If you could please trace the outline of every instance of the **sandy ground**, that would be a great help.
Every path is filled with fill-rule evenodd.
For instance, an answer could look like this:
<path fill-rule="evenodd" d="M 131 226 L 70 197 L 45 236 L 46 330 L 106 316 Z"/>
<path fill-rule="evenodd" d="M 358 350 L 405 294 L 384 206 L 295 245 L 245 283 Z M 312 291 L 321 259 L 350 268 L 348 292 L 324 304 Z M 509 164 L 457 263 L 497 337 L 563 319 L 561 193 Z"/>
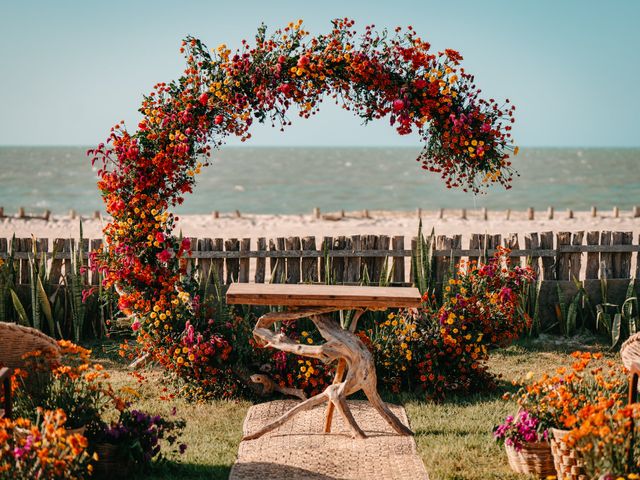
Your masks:
<path fill-rule="evenodd" d="M 212 215 L 188 215 L 180 218 L 178 223 L 183 235 L 193 237 L 252 238 L 262 237 L 313 236 L 317 237 L 362 234 L 375 234 L 415 236 L 418 229 L 418 212 L 393 212 L 371 211 L 368 218 L 361 212 L 347 212 L 343 218 L 339 212 L 327 214 L 320 220 L 311 215 L 262 215 L 244 214 L 239 218 L 234 214 L 221 214 L 217 219 Z M 485 233 L 498 234 L 518 233 L 522 243 L 523 235 L 528 232 L 597 230 L 632 231 L 635 244 L 640 233 L 640 218 L 633 218 L 631 212 L 620 212 L 620 217 L 615 219 L 612 212 L 603 212 L 594 217 L 588 212 L 574 212 L 574 218 L 569 219 L 566 211 L 556 212 L 553 219 L 548 219 L 547 212 L 536 212 L 535 220 L 528 220 L 526 212 L 512 212 L 508 221 L 505 211 L 489 211 L 486 221 L 480 211 L 469 211 L 466 219 L 461 219 L 461 210 L 445 210 L 443 218 L 439 218 L 439 212 L 421 212 L 425 231 L 435 228 L 436 234 L 450 235 L 463 234 L 463 245 L 467 245 L 471 233 Z M 77 238 L 79 231 L 79 220 L 64 216 L 52 216 L 50 220 L 6 218 L 0 220 L 0 237 L 28 237 L 33 235 L 39 238 Z M 101 232 L 106 220 L 84 218 L 83 222 L 84 238 L 101 238 Z"/>

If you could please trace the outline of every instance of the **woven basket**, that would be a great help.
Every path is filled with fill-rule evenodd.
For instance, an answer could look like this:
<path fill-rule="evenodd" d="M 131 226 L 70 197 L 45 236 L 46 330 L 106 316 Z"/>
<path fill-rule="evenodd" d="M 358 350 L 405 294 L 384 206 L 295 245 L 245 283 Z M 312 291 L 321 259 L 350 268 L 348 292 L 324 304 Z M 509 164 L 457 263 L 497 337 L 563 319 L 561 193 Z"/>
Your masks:
<path fill-rule="evenodd" d="M 586 475 L 582 466 L 583 465 L 580 453 L 567 445 L 565 438 L 569 432 L 569 430 L 554 429 L 551 429 L 551 449 L 558 480 L 588 480 L 588 476 Z"/>
<path fill-rule="evenodd" d="M 5 366 L 11 368 L 24 368 L 23 354 L 38 350 L 48 350 L 52 354 L 54 358 L 59 357 L 60 349 L 56 341 L 52 338 L 35 329 L 18 325 L 13 323 L 0 322 L 0 344 L 2 347 L 0 350 L 0 366 Z"/>
<path fill-rule="evenodd" d="M 509 465 L 516 473 L 530 474 L 534 474 L 541 478 L 556 475 L 556 471 L 549 442 L 543 441 L 544 442 L 527 443 L 522 446 L 521 450 L 517 451 L 512 447 L 505 444 Z"/>

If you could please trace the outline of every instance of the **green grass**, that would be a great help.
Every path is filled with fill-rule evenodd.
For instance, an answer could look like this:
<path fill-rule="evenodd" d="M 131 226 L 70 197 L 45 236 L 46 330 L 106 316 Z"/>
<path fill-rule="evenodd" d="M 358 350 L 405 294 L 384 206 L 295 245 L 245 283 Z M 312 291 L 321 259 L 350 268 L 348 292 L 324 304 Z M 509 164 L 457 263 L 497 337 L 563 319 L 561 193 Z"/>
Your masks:
<path fill-rule="evenodd" d="M 451 398 L 440 404 L 422 401 L 414 397 L 401 397 L 416 436 L 417 449 L 425 464 L 431 480 L 478 479 L 526 479 L 527 477 L 512 473 L 508 466 L 504 450 L 496 445 L 492 437 L 492 428 L 517 409 L 515 404 L 501 399 L 503 393 L 514 390 L 511 381 L 523 379 L 528 372 L 533 371 L 536 375 L 572 363 L 569 352 L 577 347 L 566 348 L 551 342 L 546 344 L 538 343 L 517 345 L 493 353 L 490 362 L 491 370 L 501 376 L 499 389 L 489 394 L 460 398 Z M 97 347 L 93 351 L 104 362 L 117 386 L 127 385 L 137 389 L 140 395 L 137 408 L 168 415 L 173 407 L 177 407 L 178 414 L 188 421 L 183 439 L 189 446 L 180 463 L 171 463 L 154 472 L 153 478 L 226 479 L 235 458 L 242 431 L 242 422 L 250 403 L 245 401 L 217 401 L 205 404 L 191 404 L 180 399 L 165 401 L 158 399 L 164 385 L 162 373 L 156 370 L 146 374 L 147 381 L 139 384 L 122 363 L 112 357 L 101 355 Z"/>

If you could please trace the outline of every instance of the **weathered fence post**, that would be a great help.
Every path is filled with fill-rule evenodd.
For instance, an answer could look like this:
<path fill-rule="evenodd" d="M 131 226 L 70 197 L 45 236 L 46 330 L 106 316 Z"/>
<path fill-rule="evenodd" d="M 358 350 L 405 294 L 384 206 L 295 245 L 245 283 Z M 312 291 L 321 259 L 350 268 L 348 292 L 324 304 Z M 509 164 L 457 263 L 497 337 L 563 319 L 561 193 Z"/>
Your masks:
<path fill-rule="evenodd" d="M 597 279 L 599 270 L 599 252 L 587 252 L 587 261 L 586 266 L 585 279 Z M 586 241 L 588 246 L 596 246 L 599 244 L 600 236 L 600 231 L 587 231 L 587 237 Z"/>
<path fill-rule="evenodd" d="M 259 257 L 256 259 L 255 282 L 258 283 L 264 283 L 265 278 L 266 257 Z M 266 237 L 259 237 L 257 240 L 257 252 L 266 252 Z"/>
<path fill-rule="evenodd" d="M 302 282 L 318 282 L 318 257 L 305 257 L 303 253 L 301 265 L 302 273 Z M 302 237 L 302 248 L 303 252 L 310 252 L 317 253 L 316 246 L 315 237 L 311 236 Z"/>
<path fill-rule="evenodd" d="M 239 258 L 226 258 L 226 283 L 227 285 L 238 281 L 239 277 Z M 226 252 L 235 252 L 239 251 L 240 243 L 237 238 L 232 238 L 225 240 L 224 244 Z"/>
<path fill-rule="evenodd" d="M 249 283 L 250 264 L 250 260 L 249 256 L 244 256 L 239 259 L 239 282 L 244 283 Z M 240 252 L 250 252 L 251 248 L 251 238 L 243 238 L 240 243 Z"/>
<path fill-rule="evenodd" d="M 393 257 L 392 263 L 393 273 L 393 283 L 405 283 L 405 260 L 404 255 L 397 255 Z M 404 236 L 394 236 L 392 240 L 392 249 L 396 254 L 400 251 L 404 250 Z"/>
<path fill-rule="evenodd" d="M 285 262 L 286 266 L 286 282 L 284 283 L 296 284 L 300 282 L 301 257 L 287 257 Z M 299 237 L 288 237 L 285 242 L 286 250 L 289 251 L 301 251 L 301 242 Z"/>
<path fill-rule="evenodd" d="M 612 264 L 612 253 L 608 252 L 601 252 L 600 257 L 600 278 L 611 278 L 613 273 Z M 600 245 L 611 245 L 612 239 L 612 231 L 602 231 L 600 238 Z"/>
<path fill-rule="evenodd" d="M 553 280 L 556 278 L 554 266 L 554 257 L 542 257 L 542 276 L 543 280 Z M 540 248 L 544 250 L 553 250 L 553 232 L 540 232 Z"/>

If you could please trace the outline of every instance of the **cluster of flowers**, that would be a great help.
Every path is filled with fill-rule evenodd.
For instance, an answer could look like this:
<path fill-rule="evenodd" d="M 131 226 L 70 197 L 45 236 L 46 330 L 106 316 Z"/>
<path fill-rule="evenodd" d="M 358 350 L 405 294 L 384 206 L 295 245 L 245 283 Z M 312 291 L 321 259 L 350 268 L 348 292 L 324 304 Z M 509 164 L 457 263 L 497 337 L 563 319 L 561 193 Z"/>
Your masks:
<path fill-rule="evenodd" d="M 530 324 L 531 320 L 524 309 L 523 302 L 524 293 L 536 276 L 531 268 L 510 265 L 509 249 L 499 248 L 494 256 L 484 265 L 474 261 L 461 265 L 456 278 L 450 279 L 443 292 L 443 302 L 439 307 L 433 299 L 427 299 L 427 307 L 421 321 L 424 340 L 424 352 L 418 363 L 419 378 L 423 389 L 438 396 L 448 391 L 468 392 L 486 389 L 494 383 L 486 365 L 490 348 L 506 345 L 520 336 Z"/>
<path fill-rule="evenodd" d="M 590 478 L 601 478 L 611 475 L 615 478 L 625 474 L 636 474 L 640 472 L 640 450 L 635 443 L 639 433 L 636 420 L 640 418 L 640 404 L 625 405 L 628 388 L 625 368 L 616 362 L 603 360 L 601 353 L 573 352 L 575 361 L 570 368 L 559 368 L 554 375 L 544 375 L 539 379 L 524 385 L 515 396 L 520 406 L 537 419 L 541 427 L 547 429 L 556 428 L 570 431 L 566 438 L 567 444 L 580 450 L 586 471 Z M 629 449 L 635 449 L 629 457 Z"/>
<path fill-rule="evenodd" d="M 98 460 L 96 443 L 110 443 L 118 446 L 132 462 L 132 466 L 147 470 L 152 461 L 162 460 L 159 440 L 163 439 L 179 453 L 184 453 L 185 445 L 177 445 L 177 435 L 185 425 L 183 420 L 170 421 L 130 409 L 124 395 L 136 396 L 136 392 L 126 386 L 115 391 L 102 365 L 91 361 L 91 351 L 64 340 L 58 340 L 59 351 L 45 350 L 30 352 L 23 356 L 24 367 L 16 370 L 12 378 L 15 421 L 0 420 L 0 478 L 86 478 Z M 119 421 L 108 425 L 102 419 L 112 417 L 114 413 L 119 414 Z M 73 433 L 86 430 L 87 434 Z"/>
<path fill-rule="evenodd" d="M 425 295 L 423 299 L 426 308 L 389 314 L 387 318 L 372 325 L 365 324 L 359 335 L 374 353 L 380 382 L 396 393 L 402 389 L 426 392 L 429 397 L 441 399 L 449 392 L 465 393 L 489 389 L 495 384 L 486 366 L 490 348 L 506 345 L 523 333 L 531 321 L 523 306 L 524 292 L 536 278 L 530 267 L 510 266 L 509 249 L 499 248 L 495 255 L 485 264 L 474 262 L 461 265 L 456 275 L 443 287 L 443 301 L 439 304 L 433 295 Z"/>
<path fill-rule="evenodd" d="M 178 443 L 179 435 L 184 428 L 185 424 L 184 420 L 177 420 L 173 421 L 165 419 L 158 415 L 152 415 L 148 413 L 136 410 L 123 410 L 117 422 L 108 425 L 102 422 L 94 425 L 88 435 L 92 443 L 106 443 L 117 447 L 116 456 L 126 461 L 136 471 L 149 471 L 153 463 L 166 459 L 161 447 L 161 441 L 165 439 L 173 454 L 183 454 L 187 448 L 184 443 Z"/>
<path fill-rule="evenodd" d="M 253 46 L 243 40 L 242 48 L 233 54 L 224 44 L 211 52 L 197 39 L 190 38 L 182 45 L 188 68 L 177 82 L 157 84 L 153 92 L 144 98 L 140 111 L 143 116 L 135 133 L 130 133 L 122 122 L 113 128 L 107 142 L 88 152 L 99 165 L 99 188 L 112 221 L 104 228 L 106 249 L 93 255 L 91 264 L 104 273 L 106 289 L 113 287 L 119 294 L 119 307 L 131 320 L 142 349 L 182 378 L 191 379 L 207 364 L 216 365 L 226 349 L 211 345 L 210 336 L 220 335 L 215 326 L 194 323 L 199 304 L 185 266 L 190 243 L 171 234 L 177 219 L 168 209 L 183 202 L 183 196 L 194 188 L 195 177 L 208 162 L 212 144 L 218 147 L 228 135 L 250 138 L 249 128 L 254 120 L 288 126 L 287 110 L 294 105 L 305 118 L 315 113 L 323 97 L 329 94 L 366 121 L 387 117 L 401 135 L 416 129 L 427 144 L 419 159 L 425 169 L 440 173 L 448 186 L 474 190 L 496 182 L 508 187 L 513 173 L 508 158 L 513 150 L 510 131 L 514 108 L 481 99 L 472 77 L 460 67 L 461 56 L 452 50 L 431 54 L 429 44 L 418 37 L 411 27 L 391 37 L 368 26 L 358 42 L 351 19 L 336 20 L 331 33 L 310 38 L 299 21 L 268 37 L 262 27 Z M 194 324 L 203 338 L 198 354 L 197 368 L 182 353 L 188 322 Z"/>
<path fill-rule="evenodd" d="M 519 452 L 526 443 L 534 443 L 548 440 L 548 430 L 542 427 L 540 420 L 535 416 L 525 411 L 520 411 L 515 419 L 512 415 L 507 416 L 503 424 L 498 425 L 494 430 L 494 438 L 499 442 L 501 442 Z"/>
<path fill-rule="evenodd" d="M 125 409 L 125 402 L 114 390 L 109 380 L 109 375 L 100 364 L 91 362 L 90 356 L 91 351 L 65 340 L 58 340 L 61 355 L 44 350 L 34 351 L 24 355 L 25 367 L 16 371 L 14 376 L 17 380 L 14 409 L 17 416 L 36 422 L 38 407 L 48 410 L 63 409 L 66 416 L 66 427 L 77 428 L 96 420 L 110 405 L 119 410 Z"/>
<path fill-rule="evenodd" d="M 0 480 L 12 480 L 18 478 L 75 479 L 85 479 L 92 471 L 91 458 L 87 450 L 88 444 L 87 439 L 82 435 L 77 433 L 69 434 L 65 428 L 67 418 L 63 410 L 59 409 L 53 411 L 37 409 L 38 421 L 34 423 L 27 419 L 19 418 L 14 421 L 4 418 L 0 419 Z"/>

